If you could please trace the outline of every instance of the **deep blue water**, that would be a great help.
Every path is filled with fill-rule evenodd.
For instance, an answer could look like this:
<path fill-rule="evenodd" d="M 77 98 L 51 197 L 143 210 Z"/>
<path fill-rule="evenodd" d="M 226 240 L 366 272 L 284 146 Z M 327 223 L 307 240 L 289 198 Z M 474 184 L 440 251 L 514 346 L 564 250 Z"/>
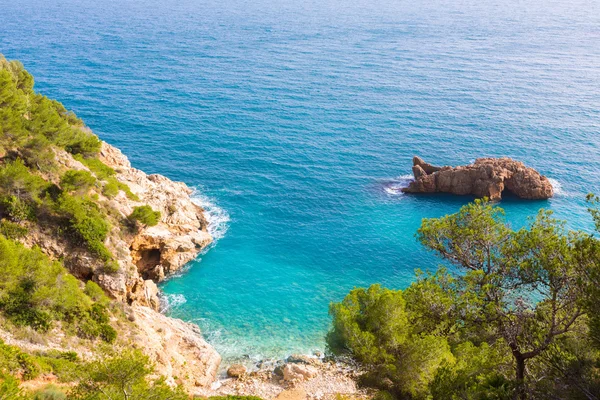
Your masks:
<path fill-rule="evenodd" d="M 583 199 L 588 191 L 600 192 L 600 1 L 506 0 L 356 1 L 306 0 L 137 0 L 23 0 L 0 2 L 0 53 L 21 60 L 35 76 L 37 89 L 71 107 L 103 139 L 121 148 L 138 168 L 165 175 L 199 188 L 222 238 L 183 275 L 169 280 L 163 287 L 171 302 L 170 314 L 197 322 L 224 356 L 276 356 L 321 348 L 328 325 L 328 302 L 341 299 L 348 289 L 377 282 L 399 289 L 410 284 L 415 268 L 433 268 L 440 262 L 417 245 L 414 235 L 421 219 L 451 213 L 471 199 L 446 196 L 412 197 L 395 194 L 388 184 L 409 173 L 414 153 L 434 163 L 462 164 L 481 156 L 510 156 L 525 161 L 560 184 L 557 196 L 550 201 L 530 202 L 508 199 L 502 203 L 512 224 L 521 225 L 541 207 L 551 208 L 572 227 L 591 228 Z"/>

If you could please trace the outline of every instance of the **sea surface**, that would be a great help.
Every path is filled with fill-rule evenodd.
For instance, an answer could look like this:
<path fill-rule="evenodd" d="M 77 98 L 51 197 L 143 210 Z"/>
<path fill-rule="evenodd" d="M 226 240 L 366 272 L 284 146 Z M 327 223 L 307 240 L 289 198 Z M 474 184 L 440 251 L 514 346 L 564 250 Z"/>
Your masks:
<path fill-rule="evenodd" d="M 501 202 L 511 225 L 521 226 L 542 207 L 552 209 L 573 228 L 592 229 L 583 196 L 590 191 L 600 192 L 600 1 L 577 0 L 415 0 L 252 0 L 21 0 L 0 2 L 0 51 L 8 58 L 21 60 L 35 76 L 37 89 L 74 110 L 101 138 L 123 149 L 135 166 L 149 173 L 160 173 L 197 188 L 196 200 L 206 206 L 216 242 L 181 274 L 164 283 L 166 313 L 195 322 L 226 359 L 275 357 L 324 349 L 324 335 L 329 327 L 328 304 L 340 300 L 353 287 L 378 283 L 393 288 L 405 288 L 414 278 L 415 268 L 433 269 L 441 262 L 418 245 L 414 235 L 422 218 L 453 213 L 471 197 L 401 195 L 399 191 L 410 176 L 412 155 L 418 155 L 435 164 L 466 164 L 481 156 L 510 156 L 523 161 L 554 180 L 556 197 L 548 201 L 523 201 L 510 197 Z"/>

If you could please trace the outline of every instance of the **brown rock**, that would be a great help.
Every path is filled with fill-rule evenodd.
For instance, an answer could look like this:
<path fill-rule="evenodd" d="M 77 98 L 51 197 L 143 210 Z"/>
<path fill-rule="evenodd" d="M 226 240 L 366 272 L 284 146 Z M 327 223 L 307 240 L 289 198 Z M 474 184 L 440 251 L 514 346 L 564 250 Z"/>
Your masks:
<path fill-rule="evenodd" d="M 421 158 L 414 156 L 413 161 L 413 174 L 415 178 L 407 187 L 401 190 L 407 193 L 432 193 L 441 192 L 459 195 L 474 195 L 478 197 L 486 197 L 492 200 L 500 200 L 505 189 L 521 198 L 528 199 L 547 199 L 553 196 L 553 187 L 547 178 L 531 168 L 527 167 L 521 162 L 506 158 L 479 158 L 472 164 L 466 166 L 452 167 L 436 167 L 424 162 Z"/>
<path fill-rule="evenodd" d="M 296 382 L 308 380 L 317 376 L 317 370 L 315 367 L 307 365 L 291 363 L 287 363 L 283 368 L 283 377 L 285 381 L 292 382 Z"/>
<path fill-rule="evenodd" d="M 233 364 L 228 368 L 227 373 L 228 376 L 234 378 L 238 378 L 246 374 L 247 373 L 247 369 L 244 365 L 238 364 Z"/>

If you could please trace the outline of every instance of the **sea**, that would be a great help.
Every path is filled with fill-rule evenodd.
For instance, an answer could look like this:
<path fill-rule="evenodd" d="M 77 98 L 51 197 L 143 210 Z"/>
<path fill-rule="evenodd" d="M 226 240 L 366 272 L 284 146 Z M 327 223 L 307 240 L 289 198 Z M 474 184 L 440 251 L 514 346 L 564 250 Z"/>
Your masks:
<path fill-rule="evenodd" d="M 138 169 L 183 181 L 195 189 L 194 199 L 205 208 L 215 242 L 184 270 L 161 285 L 166 314 L 199 324 L 205 337 L 228 360 L 256 360 L 326 350 L 324 337 L 330 326 L 329 303 L 341 300 L 350 289 L 376 284 L 400 290 L 415 280 L 415 269 L 434 270 L 442 261 L 422 247 L 414 237 L 422 219 L 452 214 L 474 198 L 445 195 L 403 195 L 400 190 L 409 181 L 414 154 L 436 165 L 465 165 L 480 157 L 508 156 L 522 161 L 550 178 L 557 194 L 548 201 L 527 201 L 508 196 L 499 203 L 512 227 L 521 227 L 542 208 L 550 209 L 572 229 L 593 230 L 593 224 L 586 210 L 585 194 L 600 191 L 600 1 L 594 0 L 142 0 L 0 0 L 0 52 L 10 59 L 19 59 L 35 77 L 37 91 L 60 101 L 82 118 L 102 139 L 120 148 Z"/>

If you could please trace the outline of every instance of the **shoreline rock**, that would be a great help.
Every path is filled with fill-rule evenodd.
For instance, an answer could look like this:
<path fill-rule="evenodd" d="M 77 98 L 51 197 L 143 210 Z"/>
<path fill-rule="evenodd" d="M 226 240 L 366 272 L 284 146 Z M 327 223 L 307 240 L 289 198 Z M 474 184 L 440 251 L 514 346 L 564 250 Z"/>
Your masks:
<path fill-rule="evenodd" d="M 342 396 L 348 396 L 354 399 L 365 399 L 372 398 L 373 393 L 370 389 L 358 388 L 357 379 L 362 372 L 359 365 L 350 360 L 313 357 L 308 355 L 295 355 L 276 361 L 271 359 L 257 362 L 254 369 L 250 368 L 246 373 L 238 378 L 222 377 L 209 388 L 200 389 L 194 393 L 202 397 L 235 395 L 246 396 L 257 396 L 266 400 L 273 399 L 283 399 L 306 400 L 310 399 L 329 400 L 338 399 Z"/>
<path fill-rule="evenodd" d="M 521 162 L 508 158 L 479 158 L 474 163 L 464 166 L 452 167 L 448 166 L 437 167 L 427 163 L 419 157 L 415 155 L 412 168 L 414 179 L 407 187 L 401 190 L 405 193 L 449 193 L 459 195 L 474 195 L 481 198 L 486 197 L 493 201 L 501 200 L 503 191 L 508 191 L 520 198 L 525 199 L 537 200 L 551 198 L 554 193 L 552 185 L 548 179 L 532 168 L 527 167 Z"/>

